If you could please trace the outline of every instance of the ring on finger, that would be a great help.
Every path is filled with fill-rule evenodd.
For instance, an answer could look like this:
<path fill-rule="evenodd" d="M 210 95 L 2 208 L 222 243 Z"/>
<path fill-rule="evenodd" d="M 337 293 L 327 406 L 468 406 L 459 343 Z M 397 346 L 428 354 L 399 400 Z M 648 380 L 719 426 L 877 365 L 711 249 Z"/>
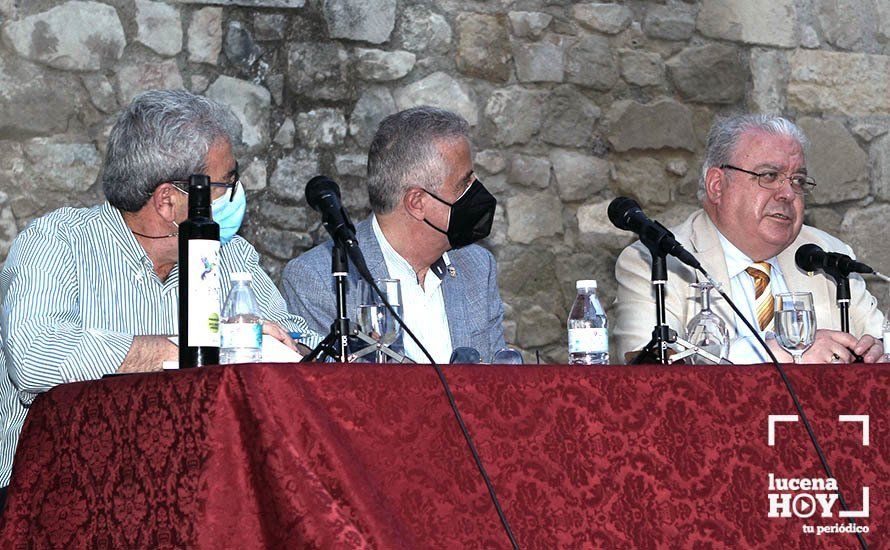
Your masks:
<path fill-rule="evenodd" d="M 840 357 L 837 353 L 833 353 L 832 356 L 831 363 L 840 363 Z"/>

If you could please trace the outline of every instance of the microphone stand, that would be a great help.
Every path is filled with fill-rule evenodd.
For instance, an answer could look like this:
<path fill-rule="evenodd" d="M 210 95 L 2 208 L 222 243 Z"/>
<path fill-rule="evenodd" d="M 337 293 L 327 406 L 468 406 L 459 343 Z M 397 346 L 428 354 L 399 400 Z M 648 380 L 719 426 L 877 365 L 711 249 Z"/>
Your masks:
<path fill-rule="evenodd" d="M 822 270 L 836 282 L 836 300 L 840 310 L 841 332 L 850 333 L 849 309 L 850 301 L 850 291 L 849 274 L 843 270 L 831 267 L 827 267 Z"/>
<path fill-rule="evenodd" d="M 312 362 L 320 358 L 329 357 L 343 363 L 348 363 L 349 352 L 348 339 L 351 332 L 349 319 L 346 310 L 346 287 L 348 276 L 348 263 L 345 249 L 334 238 L 332 252 L 332 274 L 335 280 L 336 288 L 337 317 L 332 324 L 329 333 L 310 354 L 303 358 L 302 362 Z"/>
<path fill-rule="evenodd" d="M 655 362 L 665 365 L 669 363 L 668 356 L 668 344 L 677 338 L 666 322 L 665 291 L 668 274 L 666 258 L 666 253 L 659 249 L 658 242 L 641 235 L 641 241 L 650 252 L 652 259 L 651 277 L 653 288 L 655 292 L 656 324 L 652 334 L 652 339 L 631 362 L 632 365 L 649 364 Z"/>

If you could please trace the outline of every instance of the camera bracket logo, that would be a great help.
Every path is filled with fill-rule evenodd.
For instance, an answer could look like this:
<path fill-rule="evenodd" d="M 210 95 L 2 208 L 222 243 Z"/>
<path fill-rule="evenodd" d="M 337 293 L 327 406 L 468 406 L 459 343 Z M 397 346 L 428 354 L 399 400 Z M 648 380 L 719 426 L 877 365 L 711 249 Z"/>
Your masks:
<path fill-rule="evenodd" d="M 835 509 L 840 508 L 837 492 L 837 481 L 833 478 L 783 478 L 770 471 L 768 475 L 768 518 L 788 518 L 795 517 L 805 519 L 813 517 L 828 518 L 837 517 L 843 520 L 850 518 L 869 518 L 869 487 L 863 486 L 861 490 L 861 507 L 857 510 L 851 509 L 846 511 L 838 509 L 835 515 Z M 819 535 L 837 533 L 869 533 L 868 525 L 841 522 L 833 525 L 803 525 L 803 532 Z M 768 415 L 768 446 L 772 447 L 776 446 L 776 432 L 777 424 L 799 422 L 799 415 Z M 869 415 L 838 415 L 838 422 L 859 422 L 862 427 L 861 445 L 869 447 Z"/>

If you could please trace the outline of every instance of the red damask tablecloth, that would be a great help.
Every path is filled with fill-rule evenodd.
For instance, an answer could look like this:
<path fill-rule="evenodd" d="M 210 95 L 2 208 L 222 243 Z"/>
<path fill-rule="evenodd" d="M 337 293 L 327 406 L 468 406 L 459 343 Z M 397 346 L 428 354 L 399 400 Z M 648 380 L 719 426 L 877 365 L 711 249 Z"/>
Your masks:
<path fill-rule="evenodd" d="M 0 532 L 1 547 L 163 548 L 167 547 L 236 548 L 505 548 L 508 542 L 432 368 L 414 366 L 263 365 L 218 367 L 122 377 L 61 386 L 36 399 L 24 427 Z M 787 547 L 856 547 L 853 534 L 805 534 L 805 528 L 843 524 L 835 505 L 831 517 L 769 518 L 769 472 L 780 478 L 824 478 L 801 423 L 778 424 L 775 447 L 767 444 L 767 415 L 796 413 L 773 367 L 669 367 L 463 366 L 444 369 L 522 548 Z M 851 509 L 862 509 L 862 486 L 870 487 L 867 541 L 876 547 L 890 539 L 887 499 L 890 494 L 888 399 L 890 366 L 808 366 L 788 368 Z M 869 446 L 862 446 L 862 422 L 838 422 L 838 415 L 869 415 Z"/>

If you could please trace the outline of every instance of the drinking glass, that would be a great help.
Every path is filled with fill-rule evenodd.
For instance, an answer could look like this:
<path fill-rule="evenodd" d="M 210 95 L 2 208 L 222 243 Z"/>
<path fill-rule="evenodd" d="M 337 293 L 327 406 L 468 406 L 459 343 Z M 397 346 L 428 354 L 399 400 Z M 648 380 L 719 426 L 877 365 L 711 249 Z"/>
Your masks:
<path fill-rule="evenodd" d="M 780 345 L 793 356 L 794 363 L 801 363 L 803 354 L 813 345 L 816 332 L 816 321 L 812 293 L 782 293 L 774 296 L 774 319 L 777 339 Z"/>
<path fill-rule="evenodd" d="M 496 351 L 492 357 L 491 364 L 498 365 L 506 365 L 510 364 L 515 365 L 522 365 L 524 361 L 521 352 L 513 348 L 505 347 L 507 348 L 502 348 Z"/>
<path fill-rule="evenodd" d="M 401 328 L 399 324 L 391 314 L 383 302 L 370 285 L 362 282 L 361 289 L 361 304 L 358 308 L 358 320 L 361 330 L 383 345 L 390 346 L 398 339 Z M 375 279 L 375 283 L 397 314 L 401 317 L 403 310 L 400 283 L 398 279 Z M 376 362 L 381 363 L 386 362 L 386 356 L 382 350 L 377 350 L 375 358 Z"/>
<path fill-rule="evenodd" d="M 688 323 L 686 333 L 686 340 L 690 343 L 722 360 L 728 357 L 730 341 L 725 321 L 710 309 L 710 291 L 715 287 L 709 282 L 692 283 L 690 286 L 699 290 L 701 298 L 701 311 Z M 713 361 L 709 360 L 698 354 L 695 354 L 689 358 L 694 364 L 713 364 Z"/>

